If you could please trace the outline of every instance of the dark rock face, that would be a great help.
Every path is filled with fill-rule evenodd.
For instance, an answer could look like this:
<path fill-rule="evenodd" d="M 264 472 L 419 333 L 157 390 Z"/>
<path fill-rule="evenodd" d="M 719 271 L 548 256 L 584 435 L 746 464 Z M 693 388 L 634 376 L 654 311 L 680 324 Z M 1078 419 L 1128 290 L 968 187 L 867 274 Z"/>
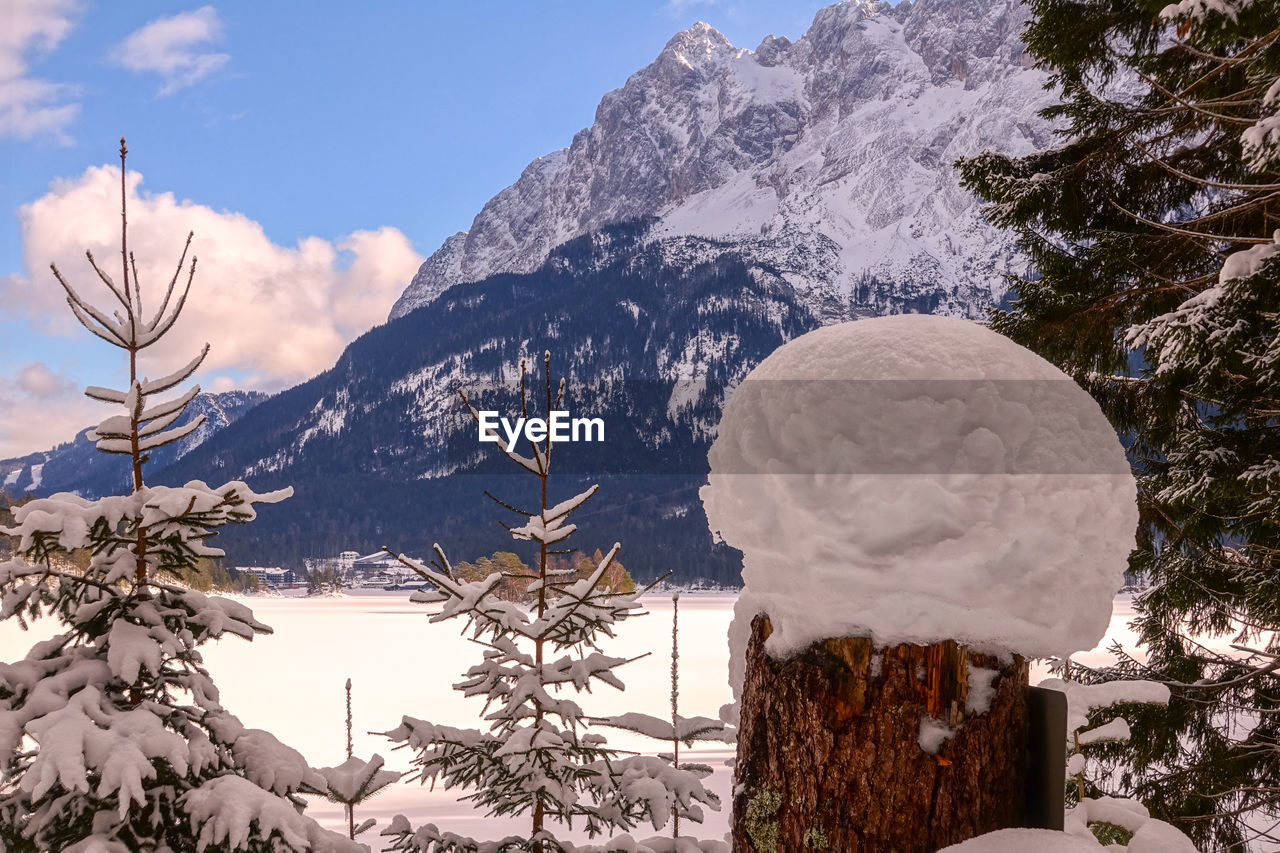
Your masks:
<path fill-rule="evenodd" d="M 703 578 L 736 584 L 740 565 L 737 553 L 713 543 L 696 493 L 707 476 L 707 453 L 724 401 L 748 371 L 779 344 L 820 325 L 778 270 L 746 262 L 734 247 L 699 238 L 649 239 L 651 222 L 640 221 L 593 232 L 556 248 L 535 273 L 496 276 L 445 293 L 431 303 L 366 334 L 350 345 L 332 369 L 258 406 L 225 431 L 159 473 L 157 482 L 180 483 L 193 478 L 244 479 L 260 490 L 292 485 L 296 494 L 250 525 L 221 532 L 218 545 L 249 560 L 291 565 L 306 557 L 353 549 L 368 553 L 383 545 L 422 555 L 438 540 L 464 560 L 514 546 L 497 520 L 515 521 L 484 497 L 485 489 L 523 505 L 526 482 L 492 445 L 482 445 L 456 393 L 463 388 L 483 410 L 518 411 L 515 384 L 522 358 L 535 366 L 540 381 L 542 351 L 551 351 L 553 374 L 568 379 L 567 398 L 573 416 L 601 417 L 607 426 L 604 443 L 568 445 L 557 451 L 556 495 L 570 496 L 588 483 L 601 483 L 581 548 L 624 543 L 624 563 L 637 578 L 650 578 L 674 568 L 685 582 Z"/>
<path fill-rule="evenodd" d="M 1023 48 L 1018 36 L 1028 19 L 1028 13 L 1018 0 L 999 0 L 989 3 L 975 3 L 970 0 L 921 0 L 903 17 L 905 40 L 923 60 L 935 85 L 942 85 L 951 79 L 960 79 L 968 90 L 1019 72 L 1023 66 Z"/>

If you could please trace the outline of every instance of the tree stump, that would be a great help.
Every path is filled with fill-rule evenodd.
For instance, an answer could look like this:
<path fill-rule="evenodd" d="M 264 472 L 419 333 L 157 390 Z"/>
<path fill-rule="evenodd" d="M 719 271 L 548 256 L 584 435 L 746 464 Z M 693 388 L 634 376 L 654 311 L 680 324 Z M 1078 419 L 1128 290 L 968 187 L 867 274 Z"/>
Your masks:
<path fill-rule="evenodd" d="M 1004 663 L 950 641 L 928 646 L 902 645 L 874 649 L 869 637 L 820 640 L 800 654 L 778 662 L 763 650 L 772 626 L 763 614 L 753 620 L 741 703 L 733 807 L 732 841 L 734 853 L 796 853 L 807 850 L 827 850 L 839 853 L 927 853 L 981 834 L 1022 824 L 1026 786 L 1028 666 L 1020 656 Z M 977 667 L 997 671 L 985 712 L 966 712 L 970 673 Z M 930 719 L 955 730 L 933 754 L 921 747 L 921 729 Z"/>

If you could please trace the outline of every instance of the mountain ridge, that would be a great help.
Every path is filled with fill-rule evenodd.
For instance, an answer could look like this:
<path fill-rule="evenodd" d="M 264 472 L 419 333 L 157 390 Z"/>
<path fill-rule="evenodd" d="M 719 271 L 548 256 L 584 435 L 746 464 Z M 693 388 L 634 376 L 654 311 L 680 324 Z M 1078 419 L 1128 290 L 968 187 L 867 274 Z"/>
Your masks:
<path fill-rule="evenodd" d="M 847 298 L 866 277 L 912 281 L 935 292 L 946 313 L 973 316 L 972 301 L 997 302 L 1004 293 L 1003 274 L 1025 269 L 1010 237 L 987 226 L 974 199 L 960 187 L 949 165 L 956 157 L 989 148 L 1017 153 L 1048 145 L 1052 128 L 1034 113 L 1052 99 L 1042 89 L 1046 75 L 1029 67 L 1017 32 L 1028 14 L 1013 0 L 923 0 L 894 7 L 874 0 L 839 4 L 821 9 L 799 41 L 768 35 L 755 51 L 735 47 L 713 27 L 701 22 L 673 36 L 654 61 L 602 98 L 591 126 L 576 133 L 569 145 L 532 161 L 515 182 L 486 202 L 468 230 L 451 236 L 424 263 L 389 314 L 392 319 L 436 298 L 446 289 L 502 272 L 531 272 L 562 242 L 617 221 L 656 217 L 652 238 L 691 235 L 738 242 L 744 252 L 785 270 L 788 255 L 819 250 L 830 240 L 842 249 L 824 268 L 796 271 L 791 283 L 819 309 L 829 300 Z M 869 298 L 865 314 L 880 312 Z"/>
<path fill-rule="evenodd" d="M 88 498 L 118 493 L 129 486 L 129 468 L 125 456 L 101 453 L 85 434 L 94 427 L 88 426 L 79 430 L 74 438 L 46 451 L 0 460 L 0 486 L 19 495 L 29 491 L 44 495 L 62 491 L 74 492 Z M 229 426 L 251 408 L 267 399 L 269 395 L 256 391 L 234 391 L 198 394 L 189 405 L 184 423 L 203 414 L 206 422 L 175 444 L 151 451 L 147 471 L 158 471 L 180 459 Z"/>
<path fill-rule="evenodd" d="M 592 501 L 591 547 L 630 542 L 628 564 L 639 579 L 679 566 L 685 577 L 734 582 L 737 557 L 712 543 L 696 494 L 706 475 L 706 452 L 726 396 L 747 370 L 784 341 L 819 325 L 785 281 L 765 267 L 748 267 L 732 248 L 695 240 L 687 256 L 672 261 L 665 245 L 643 239 L 649 224 L 641 219 L 594 232 L 563 244 L 533 273 L 495 275 L 467 289 L 451 290 L 421 309 L 372 329 L 351 344 L 331 369 L 251 410 L 241 420 L 159 474 L 159 482 L 180 483 L 192 478 L 245 479 L 261 490 L 292 486 L 295 494 L 245 529 L 227 528 L 219 537 L 231 558 L 294 565 L 306 557 L 352 550 L 370 552 L 386 544 L 404 552 L 427 553 L 437 540 L 462 560 L 511 549 L 510 537 L 497 523 L 504 515 L 483 495 L 486 489 L 519 505 L 530 485 L 491 446 L 477 442 L 475 426 L 456 396 L 461 387 L 484 409 L 518 410 L 518 364 L 524 359 L 539 383 L 543 351 L 551 351 L 553 375 L 568 378 L 574 414 L 605 417 L 608 442 L 565 450 L 553 487 L 558 494 L 601 482 L 600 494 Z"/>
<path fill-rule="evenodd" d="M 248 479 L 260 490 L 293 485 L 294 497 L 264 513 L 248 530 L 226 529 L 218 539 L 234 563 L 300 565 L 305 557 L 382 547 L 422 554 L 439 541 L 459 560 L 512 548 L 484 489 L 520 504 L 520 484 L 503 477 L 500 455 L 480 443 L 455 394 L 461 386 L 487 394 L 485 407 L 510 412 L 521 360 L 540 368 L 545 349 L 583 407 L 610 423 L 608 447 L 574 447 L 557 490 L 602 483 L 591 509 L 588 549 L 621 540 L 638 581 L 677 567 L 683 579 L 736 583 L 737 556 L 713 540 L 697 496 L 722 406 L 753 366 L 784 342 L 824 324 L 891 313 L 941 313 L 978 319 L 1005 294 L 1002 274 L 1025 267 L 1010 239 L 987 226 L 976 201 L 959 187 L 950 162 L 988 146 L 1011 152 L 1049 140 L 1052 128 L 1034 116 L 1045 75 L 1026 69 L 1015 31 L 1024 14 L 1013 0 L 921 0 L 911 6 L 851 1 L 821 10 L 801 40 L 766 37 L 755 52 L 736 48 L 707 25 L 674 35 L 657 59 L 601 99 L 596 121 L 565 148 L 529 163 L 518 180 L 487 202 L 470 230 L 453 235 L 422 266 L 387 321 L 350 344 L 331 369 L 270 399 L 157 474 L 156 481 Z"/>

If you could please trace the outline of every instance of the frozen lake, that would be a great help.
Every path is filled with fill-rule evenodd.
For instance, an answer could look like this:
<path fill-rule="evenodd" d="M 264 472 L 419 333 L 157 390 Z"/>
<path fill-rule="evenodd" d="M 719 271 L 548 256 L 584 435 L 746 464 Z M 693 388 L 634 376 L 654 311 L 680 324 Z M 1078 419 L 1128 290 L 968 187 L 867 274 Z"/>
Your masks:
<path fill-rule="evenodd" d="M 276 632 L 248 643 L 232 637 L 205 648 L 206 662 L 221 690 L 223 704 L 249 726 L 267 729 L 304 754 L 314 766 L 336 765 L 345 759 L 344 682 L 352 678 L 356 754 L 366 758 L 380 752 L 391 769 L 408 769 L 408 754 L 389 751 L 389 740 L 370 733 L 392 729 L 405 714 L 438 723 L 475 727 L 480 700 L 467 700 L 449 688 L 480 656 L 478 648 L 459 635 L 460 622 L 429 625 L 425 606 L 407 602 L 407 593 L 374 592 L 329 598 L 255 597 L 243 600 Z M 588 713 L 606 715 L 632 710 L 663 717 L 669 714 L 671 598 L 654 594 L 644 599 L 650 614 L 620 625 L 617 640 L 604 646 L 606 653 L 628 656 L 653 653 L 618 670 L 628 686 L 624 694 L 603 685 L 580 702 Z M 715 717 L 721 705 L 732 700 L 727 681 L 727 631 L 732 614 L 733 594 L 685 594 L 680 598 L 681 714 Z M 357 811 L 357 819 L 377 817 L 379 826 L 360 837 L 376 850 L 379 846 L 375 833 L 397 813 L 405 813 L 415 825 L 430 820 L 445 829 L 483 837 L 500 837 L 510 830 L 527 827 L 527 819 L 486 818 L 448 792 L 401 781 Z M 31 644 L 53 630 L 48 621 L 25 633 L 11 620 L 0 624 L 0 659 L 9 661 L 24 657 Z M 709 784 L 728 802 L 730 747 L 681 751 L 717 769 Z M 1131 599 L 1121 596 L 1115 601 L 1111 628 L 1099 649 L 1115 640 L 1132 649 Z M 660 752 L 661 744 L 629 733 L 602 729 L 614 747 Z M 307 812 L 335 830 L 346 828 L 341 808 L 317 799 Z M 727 815 L 713 812 L 698 835 L 719 838 L 727 829 Z M 1082 662 L 1101 662 L 1109 656 L 1099 651 L 1075 657 Z M 637 827 L 638 838 L 654 834 L 648 827 Z"/>

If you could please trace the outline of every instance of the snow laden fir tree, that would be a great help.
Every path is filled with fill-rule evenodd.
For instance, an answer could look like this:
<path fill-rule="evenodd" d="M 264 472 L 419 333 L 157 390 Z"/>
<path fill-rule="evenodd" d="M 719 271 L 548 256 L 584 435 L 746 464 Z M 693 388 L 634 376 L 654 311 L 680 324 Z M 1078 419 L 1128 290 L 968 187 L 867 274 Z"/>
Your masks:
<path fill-rule="evenodd" d="M 682 743 L 690 746 L 697 741 L 725 741 L 726 727 L 723 722 L 702 716 L 684 717 L 679 714 L 679 592 L 672 595 L 672 639 L 671 660 L 670 719 L 662 719 L 638 712 L 630 712 L 611 717 L 593 718 L 593 723 L 631 731 L 649 738 L 670 744 L 671 752 L 658 753 L 660 758 L 675 767 L 695 772 L 703 776 L 710 775 L 712 768 L 706 765 L 680 761 L 680 747 Z M 681 816 L 688 816 L 701 821 L 701 809 L 696 804 L 688 809 L 678 806 L 674 810 L 671 822 L 673 839 L 679 837 Z"/>
<path fill-rule="evenodd" d="M 568 518 L 597 492 L 596 485 L 559 503 L 548 504 L 553 442 L 550 436 L 531 446 L 527 457 L 495 433 L 491 436 L 505 455 L 539 481 L 540 502 L 537 511 L 525 511 L 493 498 L 525 519 L 522 525 L 508 528 L 516 540 L 537 543 L 537 571 L 527 588 L 534 601 L 528 605 L 501 600 L 494 594 L 504 575 L 495 572 L 479 582 L 460 582 L 442 548 L 436 544 L 434 564 L 426 566 L 400 555 L 400 560 L 431 583 L 435 591 L 415 593 L 414 600 L 444 604 L 431 621 L 466 619 L 473 639 L 484 649 L 483 657 L 454 688 L 467 696 L 484 698 L 487 730 L 457 728 L 408 717 L 387 736 L 412 750 L 418 779 L 471 790 L 465 797 L 494 815 L 529 815 L 529 834 L 488 841 L 462 837 L 428 824 L 414 830 L 402 815 L 382 834 L 393 838 L 392 850 L 414 853 L 504 853 L 509 850 L 542 853 L 662 853 L 666 851 L 726 851 L 724 842 L 655 838 L 640 842 L 625 833 L 600 844 L 576 845 L 555 836 L 551 823 L 595 835 L 628 831 L 645 822 L 658 831 L 677 815 L 700 821 L 703 806 L 720 807 L 716 796 L 701 785 L 710 768 L 677 765 L 673 758 L 621 754 L 589 727 L 595 722 L 634 728 L 633 714 L 617 719 L 591 719 L 574 698 L 597 683 L 624 690 L 616 670 L 629 660 L 604 654 L 599 645 L 619 622 L 640 614 L 639 593 L 617 594 L 602 582 L 622 546 L 615 543 L 587 578 L 577 579 L 575 569 L 554 569 L 550 561 L 578 529 Z M 553 393 L 549 352 L 544 355 L 545 411 L 563 410 L 565 381 Z M 530 404 L 523 361 L 521 365 L 521 410 L 526 416 Z M 479 424 L 479 414 L 463 393 L 461 398 Z"/>
<path fill-rule="evenodd" d="M 1084 4 L 1070 0 L 1031 0 L 1032 18 L 1024 34 L 1029 52 L 1060 89 L 1060 103 L 1045 114 L 1063 121 L 1061 145 L 1019 158 L 987 152 L 958 163 L 965 183 L 987 201 L 988 219 L 1015 232 L 1037 275 L 1012 282 L 1017 299 L 993 317 L 993 327 L 1057 364 L 1090 390 L 1118 431 L 1129 436 L 1128 456 L 1139 479 L 1140 533 L 1130 566 L 1150 583 L 1135 603 L 1142 654 L 1098 671 L 1073 669 L 1079 679 L 1156 678 L 1171 687 L 1169 706 L 1138 710 L 1129 747 L 1111 752 L 1094 794 L 1133 794 L 1209 849 L 1280 848 L 1280 475 L 1280 3 L 1275 0 L 1193 0 Z M 1225 651 L 1206 637 L 1231 643 Z"/>
<path fill-rule="evenodd" d="M 383 769 L 384 759 L 375 753 L 370 760 L 365 760 L 355 756 L 353 744 L 353 721 L 351 695 L 353 682 L 348 678 L 345 683 L 346 705 L 346 761 L 337 766 L 317 768 L 319 773 L 325 780 L 327 785 L 325 795 L 328 801 L 343 805 L 348 824 L 348 837 L 352 839 L 376 825 L 376 819 L 369 818 L 357 825 L 355 818 L 355 807 L 367 801 L 401 778 L 402 773 Z"/>
<path fill-rule="evenodd" d="M 85 328 L 128 354 L 129 381 L 125 390 L 90 387 L 88 396 L 126 409 L 102 422 L 91 435 L 101 451 L 129 456 L 132 481 L 130 494 L 90 501 L 65 492 L 13 509 L 15 527 L 3 531 L 20 539 L 19 558 L 0 565 L 3 618 L 59 620 L 62 632 L 34 646 L 24 660 L 0 665 L 0 850 L 81 853 L 179 853 L 213 851 L 356 853 L 369 849 L 326 830 L 302 813 L 301 793 L 322 793 L 326 781 L 296 752 L 265 731 L 247 728 L 218 702 L 219 692 L 203 665 L 199 646 L 229 633 L 246 639 L 271 631 L 239 603 L 189 590 L 180 581 L 199 559 L 223 555 L 206 542 L 220 526 L 253 520 L 256 505 L 284 500 L 291 490 L 258 494 L 240 481 L 214 488 L 196 480 L 178 488 L 147 486 L 142 475 L 148 452 L 179 439 L 201 425 L 199 417 L 175 427 L 198 387 L 162 403 L 154 398 L 178 387 L 200 367 L 209 345 L 184 367 L 155 381 L 139 375 L 139 355 L 174 327 L 189 293 L 197 261 L 185 262 L 191 235 L 163 299 L 147 312 L 134 260 L 128 249 L 124 199 L 126 147 L 121 139 L 121 277 L 118 284 L 88 255 L 90 265 L 118 307 L 101 311 L 54 268 L 72 311 Z M 85 547 L 92 556 L 84 572 L 71 569 L 65 555 Z"/>

